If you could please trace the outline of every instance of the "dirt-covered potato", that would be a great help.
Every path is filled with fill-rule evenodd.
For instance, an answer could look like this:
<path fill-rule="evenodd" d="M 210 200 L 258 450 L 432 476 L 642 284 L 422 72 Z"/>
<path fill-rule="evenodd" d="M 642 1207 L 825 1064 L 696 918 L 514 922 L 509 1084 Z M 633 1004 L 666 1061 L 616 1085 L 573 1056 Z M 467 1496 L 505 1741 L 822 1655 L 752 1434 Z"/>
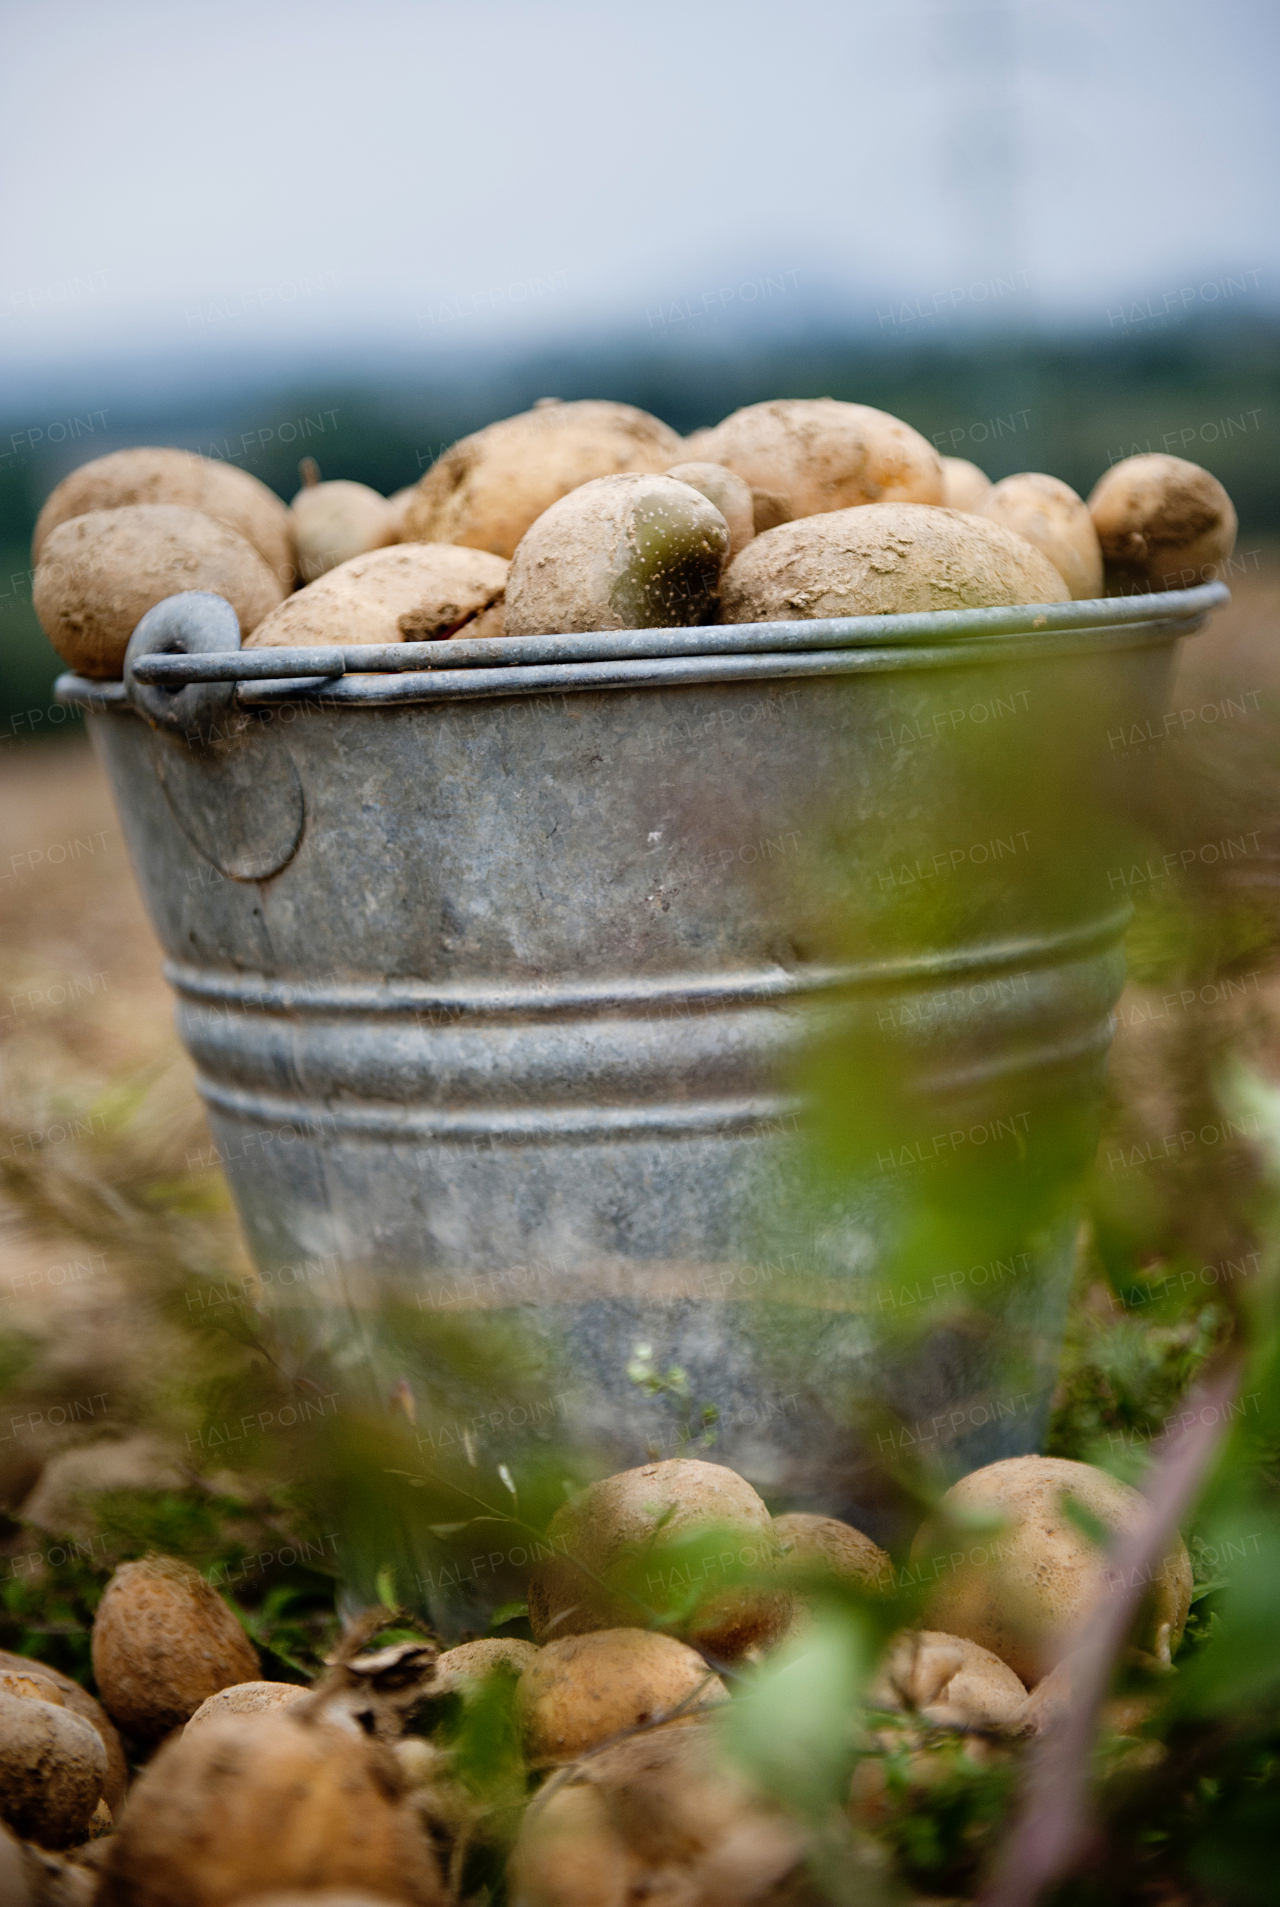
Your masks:
<path fill-rule="evenodd" d="M 551 1518 L 546 1541 L 556 1553 L 537 1562 L 529 1577 L 529 1618 L 539 1643 L 598 1630 L 633 1627 L 681 1611 L 673 1633 L 714 1657 L 731 1661 L 753 1647 L 766 1645 L 784 1633 L 794 1611 L 791 1596 L 758 1580 L 776 1567 L 780 1550 L 767 1509 L 751 1486 L 728 1467 L 685 1458 L 647 1464 L 592 1484 Z"/>
<path fill-rule="evenodd" d="M 145 612 L 168 597 L 184 591 L 209 591 L 225 598 L 235 611 L 243 634 L 251 632 L 282 599 L 284 591 L 255 549 L 233 530 L 194 509 L 165 505 L 137 505 L 79 515 L 55 527 L 44 540 L 33 583 L 33 604 L 44 631 L 59 654 L 80 674 L 95 678 L 119 678 L 129 639 Z"/>
<path fill-rule="evenodd" d="M 500 618 L 508 564 L 486 552 L 441 544 L 402 544 L 371 552 L 346 562 L 288 598 L 254 630 L 243 646 L 356 646 L 502 634 Z"/>
<path fill-rule="evenodd" d="M 91 461 L 69 474 L 50 494 L 40 512 L 33 536 L 33 561 L 38 562 L 48 536 L 59 524 L 90 513 L 136 505 L 171 505 L 194 509 L 235 531 L 258 552 L 284 592 L 294 583 L 294 554 L 290 516 L 287 507 L 264 483 L 237 467 L 180 449 L 151 447 L 122 450 Z"/>
<path fill-rule="evenodd" d="M 1234 548 L 1238 524 L 1235 510 L 1223 485 L 1202 467 L 1173 455 L 1147 452 L 1112 465 L 1095 486 L 1087 502 L 1101 545 L 1109 594 L 1145 593 L 1185 588 L 1217 578 Z"/>
<path fill-rule="evenodd" d="M 535 1798 L 524 1819 L 508 1871 L 513 1907 L 631 1907 L 640 1901 L 698 1907 L 811 1907 L 826 1898 L 804 1872 L 805 1843 L 801 1829 L 716 1756 L 712 1731 L 695 1721 L 649 1730 L 590 1756 L 567 1782 Z"/>
<path fill-rule="evenodd" d="M 401 535 L 405 541 L 457 543 L 509 558 L 533 521 L 559 499 L 590 480 L 622 472 L 660 472 L 683 455 L 682 439 L 659 420 L 629 405 L 589 400 L 570 403 L 542 401 L 530 411 L 494 423 L 453 445 L 426 471 L 402 516 Z"/>
<path fill-rule="evenodd" d="M 188 1719 L 183 1733 L 190 1732 L 226 1715 L 244 1715 L 272 1713 L 309 1695 L 306 1687 L 293 1684 L 256 1680 L 231 1685 L 220 1690 L 206 1698 Z"/>
<path fill-rule="evenodd" d="M 430 1688 L 433 1695 L 457 1692 L 476 1685 L 497 1670 L 505 1670 L 518 1676 L 537 1660 L 539 1652 L 536 1646 L 518 1638 L 489 1637 L 459 1645 L 440 1654 L 435 1663 L 435 1676 Z"/>
<path fill-rule="evenodd" d="M 720 465 L 700 462 L 680 462 L 666 471 L 668 477 L 687 484 L 707 498 L 725 519 L 730 531 L 730 561 L 756 534 L 754 495 L 749 486 L 735 473 Z"/>
<path fill-rule="evenodd" d="M 506 596 L 506 633 L 513 636 L 602 630 L 700 625 L 716 619 L 721 576 L 730 548 L 730 531 L 724 518 L 702 493 L 663 474 L 604 477 L 583 485 L 545 511 L 522 539 L 511 564 Z"/>
<path fill-rule="evenodd" d="M 894 1638 L 866 1697 L 870 1708 L 901 1710 L 919 1716 L 934 1727 L 1005 1730 L 1015 1721 L 1028 1699 L 1024 1683 L 1001 1659 L 971 1640 L 934 1631 L 909 1630 Z"/>
<path fill-rule="evenodd" d="M 925 439 L 904 422 L 871 407 L 821 398 L 774 400 L 740 409 L 709 431 L 697 435 L 696 458 L 726 465 L 755 489 L 781 500 L 792 519 L 879 502 L 942 503 L 943 481 L 939 455 Z"/>
<path fill-rule="evenodd" d="M 1103 594 L 1103 563 L 1099 541 L 1088 507 L 1070 486 L 1054 477 L 1040 473 L 1022 473 L 1005 478 L 990 488 L 984 498 L 972 507 L 978 514 L 1024 537 L 1046 557 L 1065 581 L 1074 600 L 1089 600 Z"/>
<path fill-rule="evenodd" d="M 101 1738 L 90 1722 L 64 1706 L 22 1694 L 0 1691 L 0 1816 L 19 1836 L 56 1850 L 85 1840 L 107 1778 L 107 1757 Z"/>
<path fill-rule="evenodd" d="M 10 1675 L 37 1686 L 37 1697 L 65 1707 L 90 1723 L 101 1737 L 107 1757 L 107 1776 L 103 1786 L 103 1797 L 113 1813 L 117 1811 L 124 1795 L 128 1779 L 127 1763 L 117 1730 L 100 1703 L 78 1683 L 55 1668 L 6 1651 L 0 1651 L 0 1687 Z"/>
<path fill-rule="evenodd" d="M 106 1860 L 96 1907 L 224 1907 L 272 1890 L 346 1888 L 415 1907 L 437 1907 L 444 1899 L 435 1862 L 409 1801 L 395 1759 L 384 1745 L 294 1706 L 273 1714 L 224 1716 L 166 1744 L 134 1785 Z"/>
<path fill-rule="evenodd" d="M 977 510 L 993 487 L 990 478 L 970 460 L 942 455 L 943 495 L 941 501 L 945 507 L 966 511 Z"/>
<path fill-rule="evenodd" d="M 810 619 L 1068 601 L 1067 586 L 1049 562 L 1023 538 L 980 516 L 910 504 L 874 504 L 800 519 L 758 536 L 727 569 L 722 588 L 722 618 L 727 622 Z"/>
<path fill-rule="evenodd" d="M 533 1765 L 573 1760 L 626 1730 L 693 1711 L 728 1697 L 724 1685 L 695 1651 L 667 1634 L 633 1628 L 601 1630 L 548 1643 L 522 1674 L 516 1693 L 516 1706 L 527 1758 Z"/>
<path fill-rule="evenodd" d="M 871 1589 L 882 1587 L 892 1579 L 892 1562 L 887 1553 L 855 1527 L 841 1520 L 809 1512 L 789 1512 L 773 1519 L 773 1528 L 781 1543 L 784 1564 L 809 1573 L 821 1573 Z"/>
<path fill-rule="evenodd" d="M 306 482 L 291 503 L 292 528 L 297 554 L 297 567 L 303 583 L 309 583 L 355 557 L 396 541 L 398 513 L 392 503 L 367 485 L 344 480 Z"/>
<path fill-rule="evenodd" d="M 940 1510 L 1001 1516 L 1006 1526 L 994 1534 L 961 1538 L 927 1522 L 913 1544 L 912 1561 L 939 1576 L 924 1611 L 931 1627 L 976 1642 L 1002 1659 L 1030 1689 L 1055 1666 L 1090 1613 L 1112 1592 L 1106 1552 L 1090 1541 L 1063 1505 L 1068 1495 L 1111 1536 L 1131 1532 L 1146 1516 L 1146 1504 L 1139 1492 L 1089 1464 L 1037 1455 L 1000 1460 L 958 1481 L 941 1500 Z M 1190 1604 L 1192 1577 L 1186 1546 L 1178 1538 L 1155 1573 L 1134 1638 L 1138 1646 L 1167 1664 L 1182 1635 Z"/>
<path fill-rule="evenodd" d="M 120 1566 L 109 1581 L 95 1615 L 91 1645 L 94 1675 L 106 1710 L 123 1730 L 143 1741 L 154 1741 L 188 1720 L 209 1696 L 228 1687 L 258 1679 L 257 1653 L 225 1602 L 194 1568 L 171 1557 L 153 1556 Z"/>

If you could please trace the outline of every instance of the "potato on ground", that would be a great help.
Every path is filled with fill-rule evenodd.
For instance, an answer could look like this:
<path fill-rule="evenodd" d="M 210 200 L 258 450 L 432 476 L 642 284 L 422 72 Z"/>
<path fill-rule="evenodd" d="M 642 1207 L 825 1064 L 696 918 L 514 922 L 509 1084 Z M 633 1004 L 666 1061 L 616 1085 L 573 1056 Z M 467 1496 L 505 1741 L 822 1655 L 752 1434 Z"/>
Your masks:
<path fill-rule="evenodd" d="M 948 456 L 941 456 L 943 494 L 941 501 L 945 507 L 966 511 L 977 510 L 993 487 L 991 479 L 977 466 L 969 460 Z"/>
<path fill-rule="evenodd" d="M 14 1676 L 32 1687 L 39 1698 L 64 1707 L 91 1723 L 102 1739 L 107 1758 L 107 1773 L 102 1795 L 113 1814 L 119 1809 L 128 1781 L 128 1767 L 118 1732 L 101 1704 L 78 1683 L 50 1665 L 0 1650 L 0 1687 L 8 1686 L 7 1677 Z"/>
<path fill-rule="evenodd" d="M 55 527 L 45 539 L 33 583 L 33 604 L 44 631 L 59 654 L 80 674 L 94 678 L 119 678 L 130 636 L 146 611 L 172 595 L 188 591 L 208 591 L 224 597 L 235 611 L 243 635 L 249 635 L 282 599 L 285 592 L 256 550 L 234 531 L 192 508 L 164 505 L 138 505 L 80 515 Z"/>
<path fill-rule="evenodd" d="M 1217 578 L 1234 548 L 1238 526 L 1235 510 L 1223 485 L 1202 467 L 1173 455 L 1150 453 L 1127 458 L 1111 467 L 1098 481 L 1087 502 L 1100 541 L 1109 594 L 1146 593 L 1185 588 Z"/>
<path fill-rule="evenodd" d="M 659 472 L 680 458 L 684 446 L 678 435 L 650 414 L 629 405 L 593 400 L 565 403 L 549 400 L 522 414 L 494 423 L 454 444 L 425 472 L 401 517 L 402 540 L 461 544 L 510 558 L 532 522 L 557 500 L 592 479 L 623 472 Z"/>
<path fill-rule="evenodd" d="M 55 1850 L 86 1840 L 107 1779 L 107 1755 L 101 1738 L 90 1722 L 64 1706 L 23 1694 L 0 1691 L 0 1817 L 21 1837 Z"/>
<path fill-rule="evenodd" d="M 254 630 L 244 646 L 357 646 L 501 634 L 501 614 L 508 563 L 485 552 L 438 544 L 401 544 L 353 558 L 288 598 Z"/>
<path fill-rule="evenodd" d="M 488 1675 L 500 1670 L 519 1676 L 539 1657 L 539 1651 L 535 1645 L 518 1638 L 489 1637 L 462 1644 L 441 1653 L 435 1662 L 435 1673 L 431 1688 L 431 1695 L 461 1692 L 482 1682 Z"/>
<path fill-rule="evenodd" d="M 183 1733 L 189 1733 L 223 1716 L 273 1713 L 307 1697 L 309 1692 L 306 1687 L 288 1683 L 254 1680 L 228 1686 L 207 1697 L 188 1719 Z"/>
<path fill-rule="evenodd" d="M 758 536 L 727 569 L 722 590 L 722 616 L 726 622 L 814 619 L 1068 601 L 1067 586 L 1049 562 L 1023 538 L 983 517 L 919 505 L 885 503 L 804 518 Z"/>
<path fill-rule="evenodd" d="M 303 583 L 310 583 L 352 558 L 397 541 L 397 513 L 390 501 L 367 485 L 344 480 L 306 483 L 293 499 L 291 507 L 292 529 L 296 546 L 298 570 Z"/>
<path fill-rule="evenodd" d="M 223 1689 L 257 1679 L 259 1666 L 255 1650 L 226 1603 L 192 1567 L 173 1558 L 156 1556 L 119 1566 L 109 1582 L 94 1618 L 91 1646 L 94 1675 L 105 1707 L 121 1728 L 142 1741 L 155 1741 L 188 1720 L 207 1698 Z"/>
<path fill-rule="evenodd" d="M 548 1643 L 522 1674 L 516 1693 L 516 1707 L 528 1759 L 534 1764 L 573 1760 L 626 1730 L 689 1712 L 727 1698 L 724 1686 L 695 1651 L 669 1635 L 633 1628 L 618 1628 L 570 1636 Z"/>
<path fill-rule="evenodd" d="M 1066 583 L 1074 600 L 1090 600 L 1103 594 L 1103 566 L 1101 549 L 1089 509 L 1073 489 L 1057 478 L 1039 473 L 1023 473 L 1000 480 L 974 508 L 978 514 L 1024 537 L 1046 557 Z"/>
<path fill-rule="evenodd" d="M 942 503 L 943 481 L 939 455 L 921 435 L 902 421 L 874 408 L 825 398 L 774 400 L 740 409 L 709 431 L 698 433 L 696 448 L 685 455 L 728 466 L 754 489 L 780 500 L 793 519 L 878 502 Z"/>
<path fill-rule="evenodd" d="M 792 1597 L 766 1583 L 777 1564 L 779 1547 L 766 1506 L 748 1483 L 727 1467 L 686 1458 L 643 1465 L 593 1484 L 554 1515 L 545 1542 L 556 1553 L 536 1563 L 529 1579 L 529 1617 L 540 1644 L 593 1631 L 635 1627 L 653 1618 L 677 1617 L 671 1632 L 712 1656 L 730 1660 L 781 1637 L 793 1615 Z"/>
<path fill-rule="evenodd" d="M 522 539 L 511 564 L 506 597 L 506 633 L 512 636 L 699 625 L 716 619 L 722 572 L 730 549 L 730 531 L 722 514 L 701 492 L 666 475 L 628 475 L 601 478 L 583 485 L 545 511 Z"/>
<path fill-rule="evenodd" d="M 1145 1499 L 1134 1489 L 1089 1464 L 1033 1455 L 1002 1460 L 960 1479 L 941 1500 L 941 1512 L 982 1512 L 1004 1518 L 1006 1527 L 993 1534 L 965 1535 L 926 1523 L 912 1548 L 912 1564 L 938 1578 L 924 1611 L 931 1627 L 978 1643 L 1005 1662 L 1030 1689 L 1049 1672 L 1078 1638 L 1081 1627 L 1113 1590 L 1106 1552 L 1087 1537 L 1063 1505 L 1068 1495 L 1113 1537 L 1133 1531 L 1147 1515 Z M 1155 1573 L 1134 1638 L 1138 1646 L 1167 1664 L 1182 1635 L 1190 1604 L 1192 1577 L 1186 1546 L 1177 1538 Z"/>
<path fill-rule="evenodd" d="M 964 1730 L 1006 1730 L 1016 1721 L 1027 1700 L 1027 1688 L 1009 1666 L 994 1654 L 969 1639 L 927 1630 L 911 1630 L 894 1637 L 867 1696 L 868 1707 L 898 1710 L 917 1715 L 933 1726 Z"/>
<path fill-rule="evenodd" d="M 273 1714 L 224 1716 L 165 1745 L 134 1785 L 108 1855 L 96 1907 L 231 1907 L 245 1898 L 275 1890 L 347 1889 L 418 1907 L 437 1907 L 444 1897 L 434 1860 L 389 1749 L 352 1728 L 335 1725 L 296 1705 Z"/>
<path fill-rule="evenodd" d="M 882 1587 L 891 1579 L 893 1563 L 887 1553 L 855 1527 L 839 1519 L 808 1512 L 789 1512 L 773 1519 L 774 1532 L 780 1540 L 785 1564 L 808 1573 L 829 1574 L 834 1579 L 873 1589 Z"/>
<path fill-rule="evenodd" d="M 680 1907 L 813 1907 L 824 1898 L 804 1871 L 805 1842 L 800 1828 L 716 1756 L 714 1735 L 704 1723 L 697 1721 L 648 1731 L 590 1756 L 568 1782 L 534 1800 L 526 1814 L 509 1867 L 512 1907 L 629 1907 L 643 1901 L 680 1903 Z"/>
<path fill-rule="evenodd" d="M 122 450 L 91 461 L 69 474 L 50 494 L 40 512 L 33 536 L 33 561 L 38 562 L 49 535 L 60 523 L 95 512 L 128 506 L 160 504 L 192 508 L 233 530 L 258 552 L 284 592 L 294 586 L 294 553 L 290 512 L 274 492 L 245 470 L 182 449 L 150 447 Z"/>
<path fill-rule="evenodd" d="M 709 500 L 725 519 L 730 531 L 730 561 L 756 534 L 754 497 L 750 487 L 734 473 L 719 464 L 698 462 L 680 462 L 666 471 L 666 475 L 697 490 Z"/>

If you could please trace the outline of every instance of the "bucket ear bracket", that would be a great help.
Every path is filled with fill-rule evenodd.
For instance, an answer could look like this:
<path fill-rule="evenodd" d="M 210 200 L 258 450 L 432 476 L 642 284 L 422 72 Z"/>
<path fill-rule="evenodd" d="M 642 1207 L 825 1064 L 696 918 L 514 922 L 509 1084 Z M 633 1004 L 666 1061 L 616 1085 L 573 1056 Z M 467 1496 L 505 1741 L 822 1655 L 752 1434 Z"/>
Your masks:
<path fill-rule="evenodd" d="M 304 793 L 291 757 L 270 722 L 235 708 L 235 682 L 194 683 L 175 691 L 137 681 L 131 667 L 141 655 L 214 653 L 240 649 L 240 632 L 235 612 L 225 600 L 208 592 L 189 592 L 161 601 L 140 620 L 128 646 L 123 674 L 129 701 L 155 731 L 153 757 L 156 774 L 175 819 L 191 845 L 227 878 L 249 882 L 266 879 L 286 865 L 297 849 L 305 821 Z"/>

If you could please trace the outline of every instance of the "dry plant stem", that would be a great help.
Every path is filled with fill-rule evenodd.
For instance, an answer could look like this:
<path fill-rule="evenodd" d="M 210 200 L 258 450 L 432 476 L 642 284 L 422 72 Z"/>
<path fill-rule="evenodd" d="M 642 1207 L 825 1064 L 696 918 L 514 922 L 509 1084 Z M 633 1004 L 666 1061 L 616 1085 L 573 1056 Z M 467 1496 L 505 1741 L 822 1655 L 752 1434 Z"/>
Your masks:
<path fill-rule="evenodd" d="M 980 1907 L 1032 1907 L 1044 1888 L 1064 1874 L 1087 1840 L 1091 1751 L 1098 1729 L 1103 1702 L 1153 1568 L 1157 1568 L 1195 1496 L 1225 1434 L 1226 1408 L 1237 1392 L 1245 1360 L 1238 1352 L 1224 1362 L 1214 1380 L 1191 1394 L 1197 1421 L 1184 1433 L 1174 1433 L 1159 1444 L 1143 1491 L 1151 1508 L 1141 1528 L 1117 1544 L 1110 1563 L 1118 1587 L 1109 1602 L 1086 1621 L 1078 1652 L 1080 1667 L 1071 1709 L 1061 1725 L 1048 1733 L 1033 1757 L 1022 1804 L 992 1881 L 981 1898 Z"/>

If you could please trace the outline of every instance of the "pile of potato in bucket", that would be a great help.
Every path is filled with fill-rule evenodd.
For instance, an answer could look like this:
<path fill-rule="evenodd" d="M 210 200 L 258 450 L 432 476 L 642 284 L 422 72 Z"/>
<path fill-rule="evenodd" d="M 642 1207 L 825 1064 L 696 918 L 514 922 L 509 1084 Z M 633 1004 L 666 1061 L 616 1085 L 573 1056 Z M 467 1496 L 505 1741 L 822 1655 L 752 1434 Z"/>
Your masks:
<path fill-rule="evenodd" d="M 44 1663 L 0 1656 L 0 1860 L 0 1898 L 9 1904 L 95 1903 L 97 1907 L 418 1907 L 482 1897 L 476 1875 L 503 1876 L 515 1907 L 614 1907 L 654 1899 L 690 1907 L 815 1906 L 826 1897 L 810 1877 L 813 1819 L 786 1810 L 730 1752 L 733 1725 L 777 1665 L 802 1664 L 833 1601 L 875 1609 L 912 1582 L 924 1591 L 917 1625 L 892 1632 L 845 1724 L 859 1752 L 841 1814 L 851 1843 L 869 1848 L 889 1806 L 885 1768 L 923 1793 L 938 1763 L 1010 1761 L 1066 1713 L 1080 1640 L 1111 1590 L 1107 1546 L 1143 1524 L 1147 1505 L 1135 1490 L 1087 1464 L 1033 1456 L 1002 1460 L 957 1482 L 919 1532 L 902 1566 L 851 1525 L 808 1512 L 773 1517 L 753 1488 L 728 1467 L 685 1458 L 652 1463 L 591 1484 L 553 1516 L 527 1582 L 532 1641 L 492 1636 L 440 1651 L 428 1637 L 391 1633 L 386 1609 L 353 1622 L 314 1687 L 262 1680 L 256 1652 L 220 1595 L 190 1566 L 159 1555 L 120 1566 L 107 1586 L 93 1624 L 92 1659 L 101 1704 Z M 1150 1578 L 1129 1653 L 1153 1675 L 1169 1671 L 1192 1601 L 1189 1555 L 1177 1538 Z M 1116 1733 L 1138 1731 L 1142 1697 L 1113 1703 Z M 487 1705 L 485 1730 L 459 1731 L 458 1716 Z M 476 1781 L 477 1738 L 491 1764 Z M 130 1781 L 121 1736 L 142 1772 Z"/>
<path fill-rule="evenodd" d="M 545 400 L 454 444 L 413 487 L 386 500 L 361 483 L 323 481 L 312 463 L 290 508 L 247 472 L 176 449 L 126 449 L 80 467 L 49 495 L 34 532 L 34 605 L 53 646 L 84 677 L 118 679 L 134 627 L 153 605 L 181 591 L 212 591 L 233 605 L 245 646 L 334 646 L 823 618 L 1057 602 L 1184 587 L 1216 577 L 1234 547 L 1236 516 L 1226 492 L 1210 473 L 1173 455 L 1141 454 L 1111 467 L 1085 502 L 1062 480 L 1032 472 L 991 484 L 970 462 L 942 457 L 909 425 L 870 407 L 823 398 L 756 403 L 685 440 L 647 412 L 615 402 Z"/>

